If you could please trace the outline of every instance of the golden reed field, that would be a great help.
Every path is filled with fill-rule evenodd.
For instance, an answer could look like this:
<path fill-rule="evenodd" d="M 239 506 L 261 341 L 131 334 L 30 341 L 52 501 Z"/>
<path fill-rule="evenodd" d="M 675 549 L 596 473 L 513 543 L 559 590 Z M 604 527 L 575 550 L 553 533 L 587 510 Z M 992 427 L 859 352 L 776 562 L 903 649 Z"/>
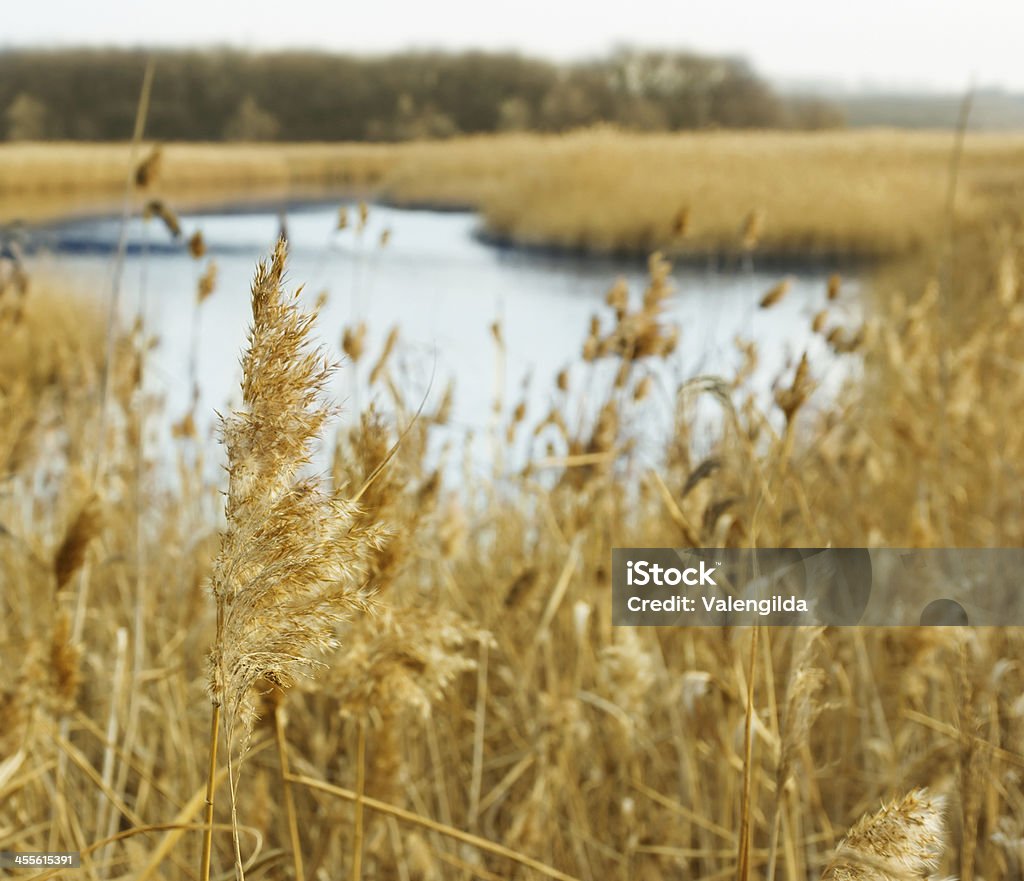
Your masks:
<path fill-rule="evenodd" d="M 677 256 L 749 250 L 791 258 L 834 257 L 857 260 L 893 256 L 930 247 L 943 232 L 952 146 L 950 134 L 874 130 L 858 131 L 660 134 L 640 135 L 599 128 L 562 136 L 521 134 L 393 144 L 291 145 L 170 144 L 160 148 L 160 188 L 181 206 L 271 196 L 358 192 L 404 205 L 472 207 L 482 212 L 487 233 L 500 240 L 592 252 L 649 253 L 656 249 Z M 81 205 L 82 199 L 119 205 L 131 148 L 125 145 L 0 143 L 0 217 L 45 215 Z M 961 159 L 957 215 L 963 222 L 991 218 L 992 202 L 1023 199 L 1020 171 L 1024 164 L 1024 135 L 971 134 Z"/>
<path fill-rule="evenodd" d="M 338 430 L 318 341 L 339 334 L 302 310 L 283 243 L 254 272 L 241 411 L 226 415 L 219 446 L 196 434 L 190 417 L 163 411 L 145 390 L 150 329 L 121 325 L 9 259 L 0 278 L 0 577 L 0 850 L 80 850 L 83 877 L 98 879 L 481 879 L 879 881 L 954 875 L 966 881 L 1019 879 L 1024 865 L 1024 634 L 1018 628 L 612 628 L 610 620 L 610 551 L 613 546 L 1019 546 L 1024 540 L 1024 213 L 1024 138 L 968 136 L 958 164 L 951 135 L 874 133 L 629 136 L 594 130 L 561 138 L 523 136 L 392 147 L 164 147 L 159 159 L 130 165 L 128 147 L 60 145 L 0 147 L 0 203 L 9 214 L 118 199 L 127 177 L 137 211 L 159 194 L 166 209 L 237 192 L 337 187 L 404 202 L 479 206 L 491 234 L 521 243 L 605 251 L 654 251 L 646 291 L 613 286 L 591 327 L 565 328 L 565 355 L 614 382 L 556 380 L 549 415 L 531 423 L 516 400 L 495 403 L 492 470 L 483 478 L 451 447 L 439 463 L 427 445 L 448 419 L 446 399 L 408 400 L 393 362 L 402 338 L 371 352 L 351 328 L 344 347 L 392 402 Z M 866 321 L 846 327 L 836 307 L 852 296 L 839 278 L 823 289 L 814 327 L 840 355 L 865 365 L 838 398 L 817 395 L 821 367 L 806 357 L 780 377 L 767 410 L 749 387 L 756 344 L 735 376 L 697 377 L 674 388 L 654 380 L 651 365 L 700 340 L 700 326 L 672 326 L 663 309 L 672 293 L 669 260 L 713 253 L 875 259 Z M 675 429 L 657 457 L 637 453 L 635 429 L 654 413 L 670 414 Z M 694 409 L 708 400 L 723 414 L 714 438 L 697 437 Z M 516 438 L 533 435 L 538 456 L 522 468 L 504 467 Z M 305 466 L 314 443 L 328 449 L 329 472 L 315 478 Z M 218 293 L 212 282 L 182 299 L 193 310 Z M 152 438 L 171 424 L 176 438 L 166 451 Z M 500 324 L 491 332 L 497 361 L 504 347 Z M 767 309 L 786 292 L 782 284 L 761 301 Z"/>

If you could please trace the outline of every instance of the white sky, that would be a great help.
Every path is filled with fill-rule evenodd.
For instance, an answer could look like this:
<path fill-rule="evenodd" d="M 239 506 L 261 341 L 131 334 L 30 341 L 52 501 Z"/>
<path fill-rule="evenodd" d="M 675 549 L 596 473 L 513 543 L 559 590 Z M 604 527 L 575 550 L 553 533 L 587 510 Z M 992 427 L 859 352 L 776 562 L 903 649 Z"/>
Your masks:
<path fill-rule="evenodd" d="M 49 0 L 45 2 L 11 2 L 0 29 L 0 46 L 48 45 L 227 45 L 259 48 L 304 47 L 372 53 L 412 47 L 510 49 L 556 59 L 596 55 L 620 43 L 742 55 L 761 73 L 773 79 L 793 80 L 815 78 L 855 87 L 865 84 L 964 90 L 973 76 L 976 83 L 1024 90 L 1024 0 L 674 0 L 391 0 L 290 0 L 270 3 L 265 0 Z"/>

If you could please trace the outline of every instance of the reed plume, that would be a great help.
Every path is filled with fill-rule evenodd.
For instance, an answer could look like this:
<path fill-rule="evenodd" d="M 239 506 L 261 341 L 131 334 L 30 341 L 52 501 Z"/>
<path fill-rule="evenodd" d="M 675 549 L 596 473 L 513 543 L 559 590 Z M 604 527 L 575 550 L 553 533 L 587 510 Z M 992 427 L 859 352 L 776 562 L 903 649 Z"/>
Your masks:
<path fill-rule="evenodd" d="M 207 247 L 206 242 L 201 231 L 196 230 L 188 240 L 188 249 L 190 254 L 194 259 L 198 260 L 207 254 Z"/>
<path fill-rule="evenodd" d="M 301 475 L 310 460 L 311 447 L 330 415 L 322 393 L 334 369 L 320 350 L 311 346 L 310 337 L 316 314 L 302 312 L 296 297 L 281 291 L 287 248 L 281 240 L 270 263 L 260 263 L 252 288 L 253 321 L 243 359 L 242 409 L 222 420 L 222 441 L 227 446 L 229 483 L 225 509 L 227 525 L 210 577 L 217 610 L 217 631 L 209 662 L 209 689 L 216 716 L 223 712 L 233 816 L 238 777 L 234 759 L 241 759 L 255 716 L 253 687 L 262 679 L 283 687 L 292 684 L 297 674 L 320 664 L 313 656 L 336 646 L 335 627 L 352 613 L 368 609 L 362 561 L 367 551 L 380 545 L 383 533 L 374 523 L 358 518 L 356 506 L 322 489 L 317 480 Z M 238 875 L 243 876 L 236 828 L 235 844 Z"/>
<path fill-rule="evenodd" d="M 932 795 L 925 789 L 917 789 L 885 805 L 876 814 L 863 816 L 851 829 L 839 846 L 822 876 L 823 881 L 896 881 L 900 879 L 923 879 L 936 869 L 944 845 L 945 833 L 943 816 L 944 804 L 942 797 Z"/>
<path fill-rule="evenodd" d="M 197 284 L 197 295 L 196 300 L 197 304 L 201 304 L 214 293 L 216 286 L 218 271 L 218 267 L 216 262 L 210 261 L 207 265 Z"/>
<path fill-rule="evenodd" d="M 163 162 L 162 147 L 155 145 L 145 159 L 140 162 L 135 169 L 134 180 L 135 186 L 140 189 L 145 189 L 154 184 L 159 175 Z"/>
<path fill-rule="evenodd" d="M 89 546 L 99 534 L 102 524 L 102 519 L 98 498 L 94 495 L 89 495 L 69 524 L 61 541 L 54 553 L 53 568 L 58 593 L 66 587 L 75 573 L 81 568 L 84 563 Z"/>
<path fill-rule="evenodd" d="M 160 199 L 152 199 L 145 205 L 142 215 L 144 219 L 148 220 L 155 217 L 161 221 L 173 239 L 180 239 L 182 235 L 180 220 L 175 212 L 167 203 Z"/>
<path fill-rule="evenodd" d="M 792 285 L 792 279 L 785 278 L 772 287 L 761 299 L 759 303 L 760 308 L 765 309 L 772 307 L 783 299 L 789 291 Z"/>

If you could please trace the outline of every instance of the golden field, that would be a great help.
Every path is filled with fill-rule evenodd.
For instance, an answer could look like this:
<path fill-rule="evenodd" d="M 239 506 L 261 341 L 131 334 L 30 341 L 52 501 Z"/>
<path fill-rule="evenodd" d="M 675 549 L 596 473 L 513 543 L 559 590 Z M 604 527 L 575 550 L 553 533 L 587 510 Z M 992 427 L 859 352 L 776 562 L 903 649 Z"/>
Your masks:
<path fill-rule="evenodd" d="M 950 134 L 897 132 L 627 134 L 610 129 L 597 129 L 561 136 L 511 135 L 388 145 L 167 145 L 162 148 L 161 192 L 182 205 L 351 192 L 411 205 L 471 207 L 481 212 L 487 235 L 514 243 L 585 251 L 645 254 L 656 248 L 678 257 L 751 253 L 799 260 L 833 258 L 856 260 L 885 258 L 923 251 L 942 234 L 952 146 Z M 9 144 L 0 146 L 0 217 L 43 215 L 119 198 L 131 166 L 128 146 L 77 144 Z M 1024 135 L 968 134 L 963 155 L 957 218 L 966 224 L 979 221 L 1008 200 L 1019 209 L 1024 158 Z"/>
<path fill-rule="evenodd" d="M 864 360 L 864 377 L 835 398 L 816 395 L 822 367 L 806 359 L 780 375 L 767 413 L 749 386 L 749 370 L 667 386 L 653 381 L 650 365 L 700 337 L 700 326 L 672 327 L 662 307 L 672 293 L 668 263 L 653 257 L 646 291 L 613 288 L 592 327 L 566 328 L 565 352 L 580 372 L 555 382 L 548 416 L 531 421 L 515 401 L 495 402 L 493 469 L 482 475 L 452 446 L 441 464 L 427 449 L 448 418 L 444 399 L 407 400 L 394 359 L 401 337 L 384 351 L 363 351 L 352 328 L 346 354 L 371 372 L 391 403 L 336 431 L 323 402 L 329 378 L 308 352 L 336 329 L 304 320 L 282 276 L 284 250 L 255 275 L 245 412 L 225 425 L 226 448 L 195 434 L 185 414 L 165 412 L 146 392 L 148 330 L 115 327 L 42 279 L 0 275 L 4 351 L 0 356 L 0 664 L 0 850 L 81 850 L 86 878 L 204 879 L 204 828 L 211 830 L 209 878 L 288 879 L 684 879 L 894 881 L 936 873 L 989 881 L 1019 877 L 1024 826 L 1024 633 L 1018 628 L 620 628 L 610 626 L 610 549 L 614 546 L 777 547 L 1015 547 L 1024 541 L 1024 231 L 1011 208 L 1023 146 L 1016 138 L 968 138 L 954 223 L 943 223 L 950 138 L 894 135 L 635 137 L 591 132 L 562 139 L 524 138 L 388 148 L 251 148 L 167 147 L 155 191 L 169 199 L 211 179 L 244 189 L 294 185 L 306 160 L 304 183 L 360 184 L 396 200 L 479 204 L 492 231 L 526 242 L 634 250 L 673 234 L 676 250 L 742 250 L 744 232 L 754 253 L 918 255 L 874 281 L 873 309 L 862 326 L 848 327 L 824 288 L 815 327 L 842 357 Z M 118 194 L 128 154 L 119 148 L 3 147 L 2 193 Z M 636 425 L 668 413 L 674 430 L 656 457 L 637 451 Z M 302 477 L 304 450 L 320 436 L 331 453 L 329 473 L 310 483 Z M 711 441 L 694 427 L 696 402 L 710 399 L 725 415 Z M 508 468 L 515 439 L 531 434 L 537 455 L 523 468 Z M 830 864 L 851 823 L 916 787 L 928 787 L 853 830 Z M 211 767 L 211 696 L 225 714 Z M 162 450 L 153 434 L 174 423 L 174 448 Z M 673 228 L 682 206 L 691 212 L 685 235 Z M 311 656 L 324 665 L 290 680 Z M 212 826 L 203 810 L 213 781 Z"/>

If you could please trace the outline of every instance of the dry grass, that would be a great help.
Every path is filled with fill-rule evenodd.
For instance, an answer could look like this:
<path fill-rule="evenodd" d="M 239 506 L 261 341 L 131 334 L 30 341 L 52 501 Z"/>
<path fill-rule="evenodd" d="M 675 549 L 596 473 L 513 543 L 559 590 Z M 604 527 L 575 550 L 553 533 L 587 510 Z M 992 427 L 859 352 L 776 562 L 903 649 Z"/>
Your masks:
<path fill-rule="evenodd" d="M 761 133 L 628 136 L 612 131 L 592 131 L 559 138 L 533 138 L 455 143 L 443 154 L 436 148 L 397 166 L 385 179 L 386 191 L 402 200 L 427 203 L 452 199 L 481 207 L 489 234 L 518 243 L 602 252 L 623 251 L 647 253 L 655 247 L 676 255 L 743 254 L 801 257 L 877 258 L 918 251 L 935 240 L 942 227 L 951 142 L 948 135 L 881 131 L 808 134 Z M 966 222 L 986 213 L 991 190 L 1019 178 L 1024 164 L 1024 138 L 977 136 L 968 138 L 960 218 Z"/>
<path fill-rule="evenodd" d="M 612 628 L 609 617 L 611 546 L 1017 546 L 1024 542 L 1024 371 L 1024 236 L 1012 225 L 961 238 L 941 281 L 915 263 L 879 280 L 875 310 L 862 328 L 839 324 L 835 283 L 822 290 L 817 330 L 846 356 L 864 358 L 865 378 L 834 400 L 815 396 L 820 367 L 807 357 L 784 371 L 768 413 L 759 408 L 745 372 L 651 390 L 647 365 L 699 336 L 700 327 L 672 328 L 661 307 L 669 293 L 664 260 L 654 259 L 646 291 L 614 289 L 594 326 L 567 332 L 574 371 L 558 378 L 544 420 L 504 406 L 494 418 L 494 462 L 512 461 L 508 445 L 531 435 L 535 457 L 522 471 L 459 469 L 457 448 L 443 466 L 428 451 L 447 404 L 405 400 L 392 337 L 383 352 L 362 350 L 390 407 L 367 411 L 334 438 L 328 487 L 310 486 L 298 470 L 308 442 L 323 426 L 321 361 L 309 360 L 311 325 L 281 299 L 279 260 L 257 275 L 253 332 L 246 370 L 246 411 L 227 424 L 229 482 L 210 474 L 206 442 L 183 431 L 167 462 L 151 439 L 154 427 L 180 416 L 163 412 L 141 383 L 148 345 L 142 332 L 123 333 L 112 348 L 109 417 L 99 420 L 103 334 L 72 335 L 45 371 L 32 355 L 12 357 L 0 376 L 3 473 L 0 491 L 0 664 L 0 849 L 81 849 L 86 878 L 194 878 L 200 861 L 209 745 L 207 650 L 214 645 L 214 696 L 229 688 L 257 708 L 246 763 L 237 783 L 237 848 L 249 878 L 464 878 L 657 879 L 921 877 L 931 870 L 989 879 L 1017 876 L 1024 828 L 1024 675 L 1020 629 L 785 630 Z M 306 626 L 292 600 L 322 599 L 339 559 L 375 589 L 382 613 Z M 48 351 L 45 300 L 30 287 L 21 308 L 3 313 L 5 339 L 24 334 L 24 353 Z M 325 634 L 340 640 L 321 675 L 280 691 L 282 672 Z M 212 878 L 230 877 L 235 858 L 225 797 L 212 815 Z M 635 427 L 667 407 L 675 426 L 657 456 L 637 451 Z M 714 437 L 695 437 L 694 402 L 706 396 L 727 414 Z M 387 541 L 336 545 L 336 514 L 346 536 L 388 531 Z M 946 800 L 951 842 L 939 855 L 938 799 Z M 213 767 L 211 792 L 223 781 L 224 752 Z M 61 311 L 85 327 L 70 299 Z"/>
<path fill-rule="evenodd" d="M 178 144 L 161 147 L 157 182 L 139 188 L 173 196 L 177 208 L 229 201 L 238 202 L 320 193 L 325 189 L 366 189 L 377 185 L 395 161 L 391 147 L 368 145 L 231 145 Z M 66 143 L 26 144 L 0 144 L 0 221 L 15 218 L 42 219 L 80 210 L 117 209 L 129 169 L 131 150 L 129 145 Z"/>
<path fill-rule="evenodd" d="M 480 208 L 489 235 L 521 244 L 603 252 L 620 251 L 645 254 L 656 248 L 677 256 L 716 254 L 792 257 L 879 258 L 921 251 L 941 235 L 951 143 L 948 134 L 881 131 L 815 133 L 711 133 L 672 135 L 638 135 L 600 129 L 561 136 L 514 135 L 395 145 L 166 145 L 160 155 L 160 188 L 180 204 L 239 198 L 297 196 L 330 190 L 358 190 L 407 204 Z M 0 145 L 0 195 L 5 215 L 63 210 L 83 196 L 117 195 L 124 183 L 129 148 L 103 145 Z M 969 135 L 964 156 L 959 218 L 967 223 L 990 214 L 993 198 L 1020 200 L 1024 136 Z"/>
<path fill-rule="evenodd" d="M 926 790 L 915 790 L 883 806 L 876 814 L 860 818 L 836 849 L 835 855 L 823 875 L 824 881 L 893 881 L 900 878 L 919 879 L 927 878 L 938 866 L 945 843 L 944 804 L 942 798 L 932 798 Z"/>

